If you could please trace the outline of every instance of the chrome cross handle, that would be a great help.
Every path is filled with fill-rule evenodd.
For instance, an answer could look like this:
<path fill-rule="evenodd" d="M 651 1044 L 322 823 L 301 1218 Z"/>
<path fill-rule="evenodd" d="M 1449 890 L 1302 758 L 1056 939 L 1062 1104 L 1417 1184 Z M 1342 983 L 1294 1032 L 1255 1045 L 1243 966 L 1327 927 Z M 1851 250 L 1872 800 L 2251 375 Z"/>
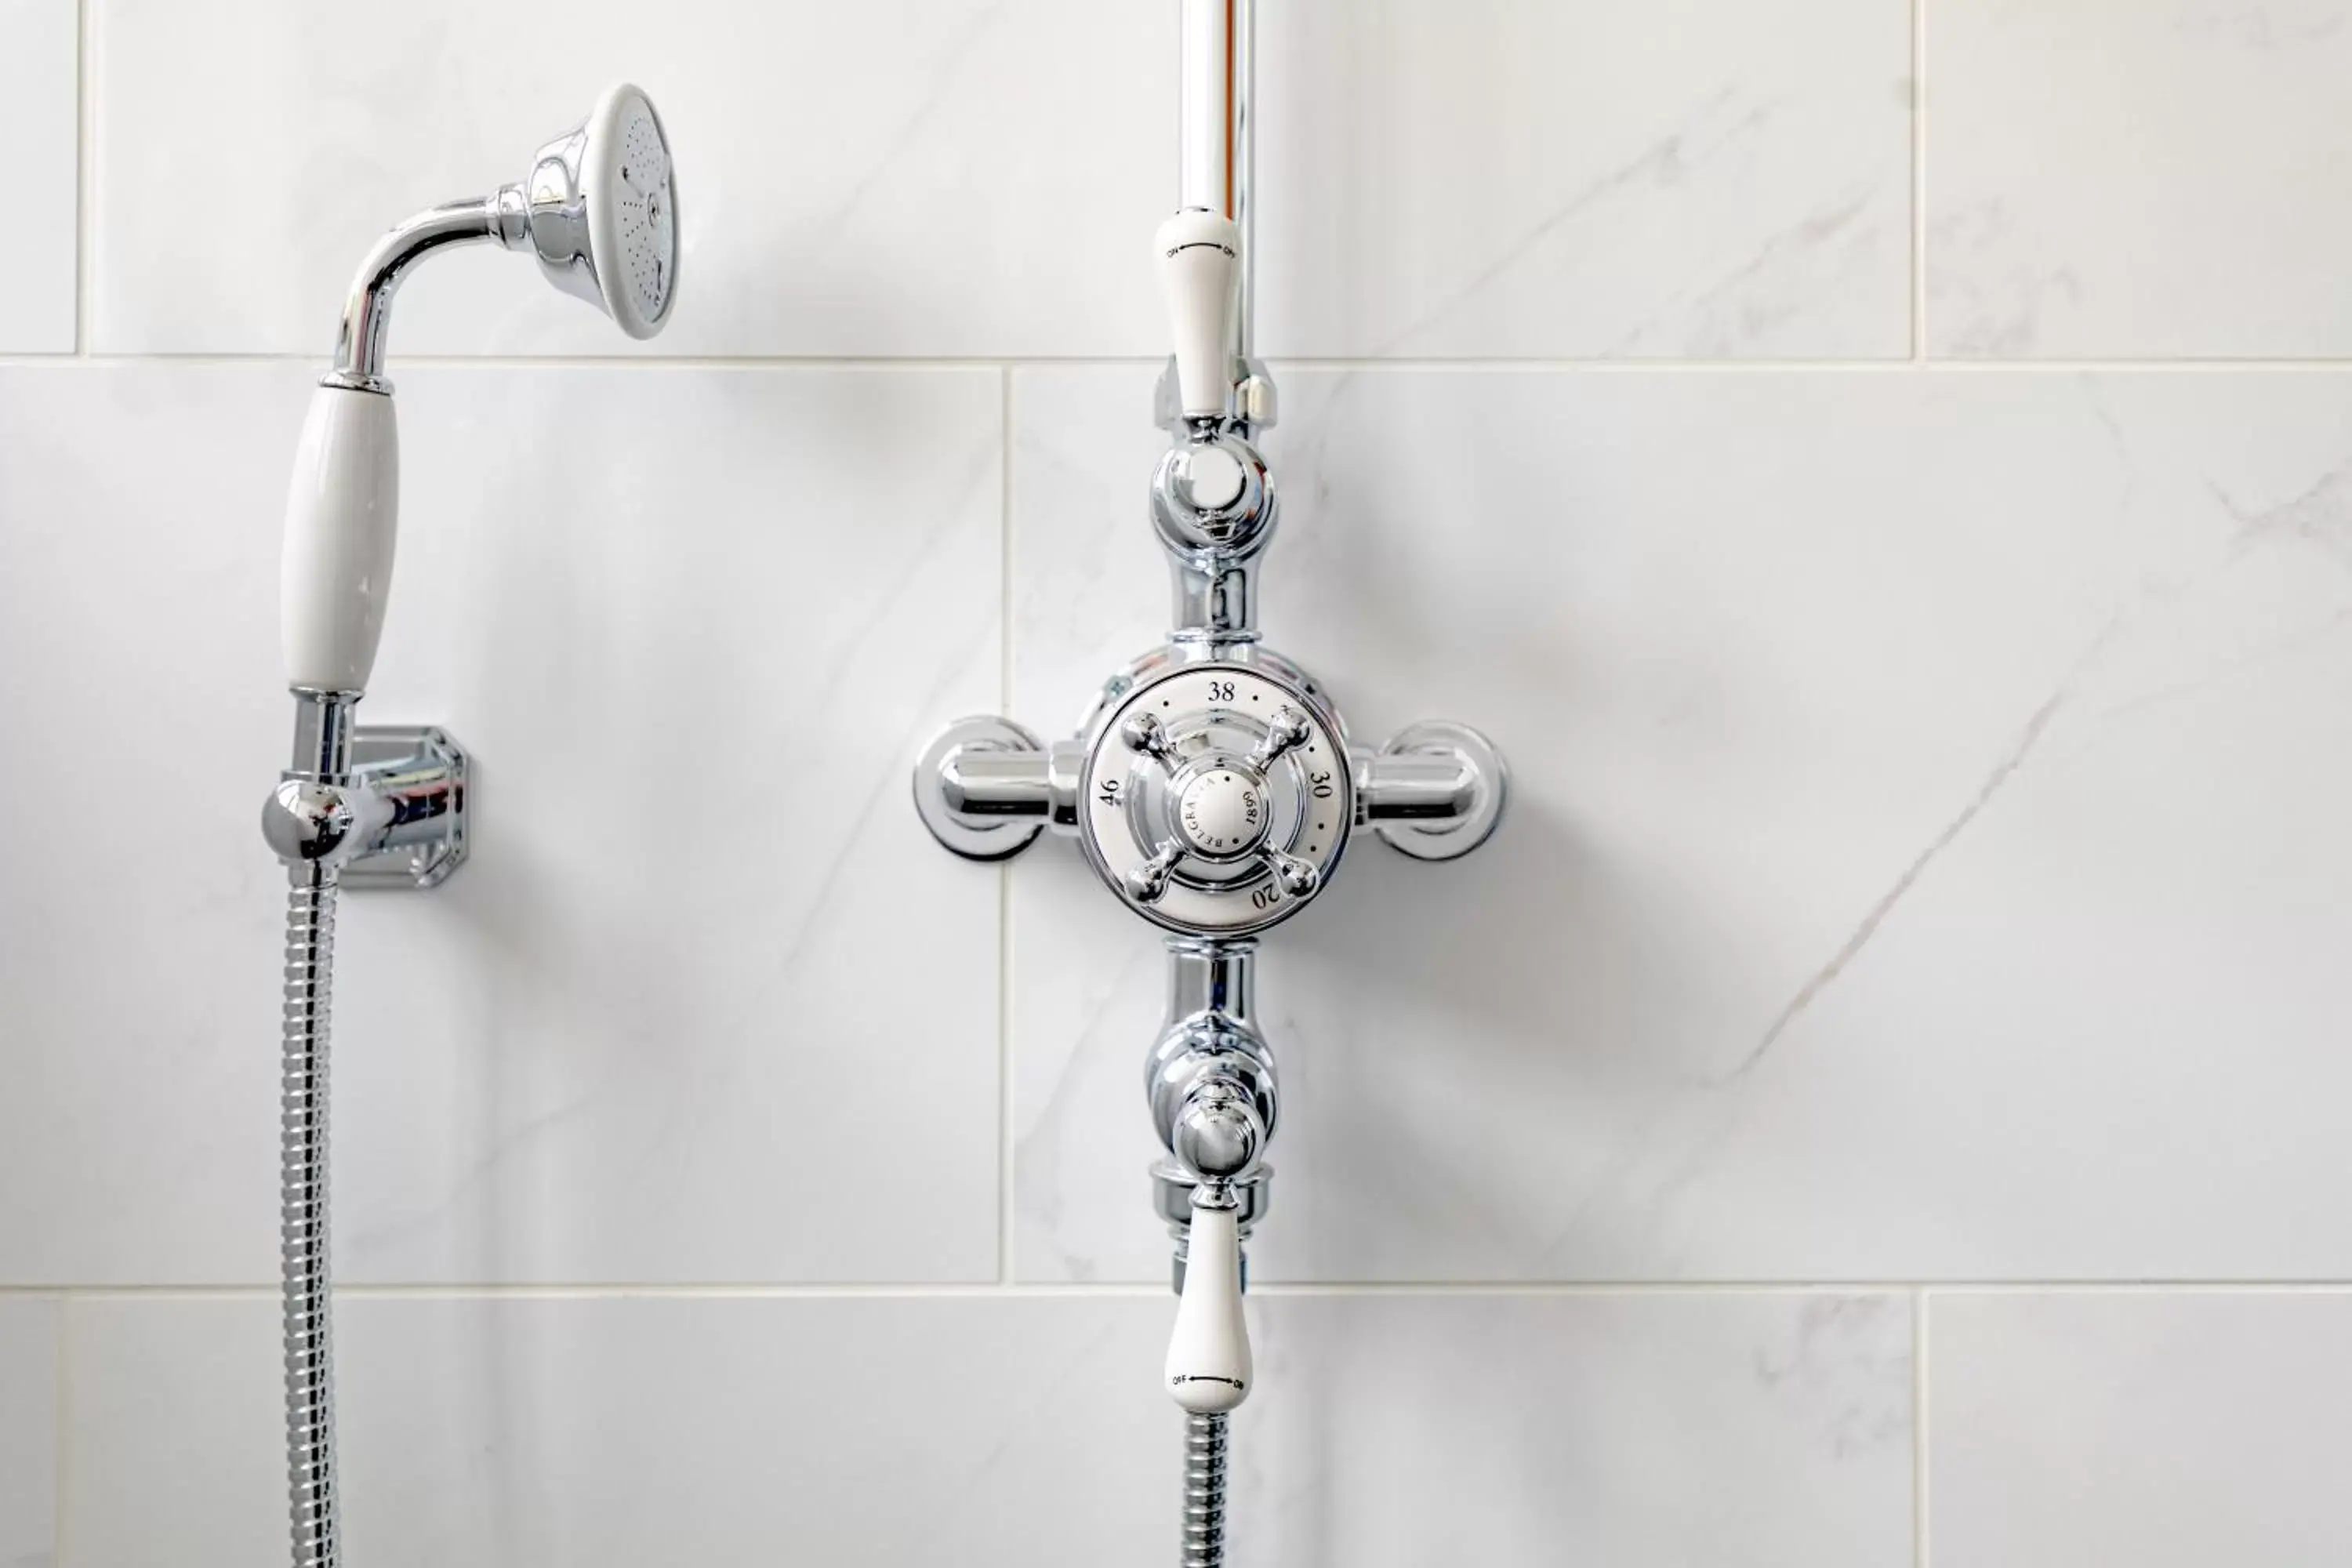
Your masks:
<path fill-rule="evenodd" d="M 1168 930 L 1192 936 L 1244 936 L 1279 922 L 1319 889 L 1354 828 L 1353 769 L 1335 715 L 1273 671 L 1223 659 L 1175 665 L 1135 685 L 1100 719 L 1079 774 L 1077 833 L 1089 861 L 1146 918 Z"/>

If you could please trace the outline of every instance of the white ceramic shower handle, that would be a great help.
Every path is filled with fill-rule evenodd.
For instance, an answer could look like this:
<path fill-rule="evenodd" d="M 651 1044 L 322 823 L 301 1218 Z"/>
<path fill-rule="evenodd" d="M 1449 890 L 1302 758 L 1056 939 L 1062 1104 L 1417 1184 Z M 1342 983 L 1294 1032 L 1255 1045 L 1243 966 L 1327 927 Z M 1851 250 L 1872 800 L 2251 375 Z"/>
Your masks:
<path fill-rule="evenodd" d="M 1170 217 L 1158 230 L 1159 269 L 1171 319 L 1181 411 L 1188 417 L 1208 417 L 1225 413 L 1232 390 L 1232 345 L 1240 268 L 1240 234 L 1234 224 L 1216 212 L 1189 208 Z"/>
<path fill-rule="evenodd" d="M 1243 1306 L 1237 1207 L 1195 1206 L 1192 1209 L 1184 1280 L 1165 1369 L 1170 1394 L 1181 1407 L 1197 1415 L 1231 1411 L 1244 1400 L 1254 1373 Z"/>
<path fill-rule="evenodd" d="M 398 447 L 394 399 L 387 395 L 325 384 L 315 389 L 299 447 L 289 494 L 281 577 L 281 634 L 289 687 L 318 691 L 363 691 L 377 653 L 394 555 L 397 514 Z"/>

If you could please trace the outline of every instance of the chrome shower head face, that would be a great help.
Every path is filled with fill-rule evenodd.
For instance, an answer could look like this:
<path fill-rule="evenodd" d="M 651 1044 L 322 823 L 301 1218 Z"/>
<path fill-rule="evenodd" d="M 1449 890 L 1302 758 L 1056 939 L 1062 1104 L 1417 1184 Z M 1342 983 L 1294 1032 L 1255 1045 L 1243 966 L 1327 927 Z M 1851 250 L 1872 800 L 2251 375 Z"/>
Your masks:
<path fill-rule="evenodd" d="M 527 181 L 501 191 L 496 200 L 501 240 L 511 247 L 528 244 L 556 287 L 600 307 L 634 338 L 651 338 L 666 324 L 676 296 L 678 242 L 670 148 L 658 115 L 641 89 L 624 82 L 608 89 L 581 126 L 541 147 Z"/>

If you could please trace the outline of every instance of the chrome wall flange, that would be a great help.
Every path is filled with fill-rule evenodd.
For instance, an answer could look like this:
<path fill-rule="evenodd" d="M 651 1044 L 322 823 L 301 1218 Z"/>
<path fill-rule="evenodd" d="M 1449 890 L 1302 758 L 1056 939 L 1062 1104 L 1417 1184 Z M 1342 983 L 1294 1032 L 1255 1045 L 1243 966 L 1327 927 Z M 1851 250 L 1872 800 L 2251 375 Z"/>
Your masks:
<path fill-rule="evenodd" d="M 1053 818 L 1055 795 L 1049 766 L 1052 754 L 1035 734 L 1012 721 L 993 716 L 971 716 L 954 721 L 933 737 L 918 757 L 911 783 L 920 819 L 941 845 L 964 858 L 985 862 L 1007 859 L 1027 848 Z"/>
<path fill-rule="evenodd" d="M 354 778 L 391 805 L 392 816 L 382 844 L 343 868 L 343 885 L 352 889 L 424 889 L 441 884 L 463 864 L 467 856 L 469 756 L 446 731 L 436 726 L 360 726 L 355 731 L 352 751 Z"/>
<path fill-rule="evenodd" d="M 1423 721 L 1403 728 L 1360 768 L 1359 815 L 1387 846 L 1412 858 L 1442 862 L 1460 858 L 1483 845 L 1499 826 L 1508 797 L 1508 769 L 1499 751 L 1484 734 L 1468 725 L 1446 721 Z"/>
<path fill-rule="evenodd" d="M 289 770 L 265 803 L 261 823 L 266 841 L 285 865 L 332 870 L 344 888 L 358 889 L 423 889 L 440 885 L 463 863 L 467 854 L 469 758 L 446 731 L 436 726 L 351 726 L 326 766 Z"/>

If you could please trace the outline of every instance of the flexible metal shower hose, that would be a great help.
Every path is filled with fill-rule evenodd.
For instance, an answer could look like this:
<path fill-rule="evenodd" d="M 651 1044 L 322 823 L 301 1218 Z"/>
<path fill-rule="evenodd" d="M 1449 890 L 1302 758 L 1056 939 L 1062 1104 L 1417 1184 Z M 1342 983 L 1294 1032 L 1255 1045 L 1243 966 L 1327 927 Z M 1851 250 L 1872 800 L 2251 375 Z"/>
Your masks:
<path fill-rule="evenodd" d="M 329 1153 L 331 987 L 338 887 L 334 871 L 311 867 L 294 871 L 289 902 L 284 980 L 281 1099 L 281 1247 L 285 1389 L 294 1568 L 335 1568 L 341 1554 L 335 1451 L 330 1253 Z"/>
<path fill-rule="evenodd" d="M 1225 1414 L 1188 1414 L 1185 1436 L 1182 1568 L 1222 1568 L 1224 1563 L 1224 1517 L 1227 1468 L 1227 1417 Z"/>

